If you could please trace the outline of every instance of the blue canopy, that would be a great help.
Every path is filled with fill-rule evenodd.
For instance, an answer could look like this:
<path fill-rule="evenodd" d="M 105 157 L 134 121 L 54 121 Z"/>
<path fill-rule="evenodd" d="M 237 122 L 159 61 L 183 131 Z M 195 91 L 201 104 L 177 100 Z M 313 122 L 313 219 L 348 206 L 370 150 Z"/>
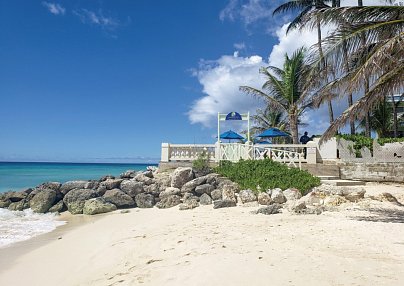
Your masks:
<path fill-rule="evenodd" d="M 287 133 L 282 131 L 277 128 L 270 128 L 268 129 L 259 135 L 257 136 L 263 138 L 280 137 L 291 136 Z"/>
<path fill-rule="evenodd" d="M 231 130 L 228 131 L 221 134 L 220 135 L 220 139 L 237 139 L 242 140 L 245 138 L 235 132 Z"/>

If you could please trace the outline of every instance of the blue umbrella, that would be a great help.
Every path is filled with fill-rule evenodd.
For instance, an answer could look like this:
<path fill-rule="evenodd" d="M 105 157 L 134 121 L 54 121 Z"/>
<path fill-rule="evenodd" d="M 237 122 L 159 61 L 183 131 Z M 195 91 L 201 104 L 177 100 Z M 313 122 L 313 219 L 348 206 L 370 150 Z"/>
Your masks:
<path fill-rule="evenodd" d="M 276 128 L 269 128 L 259 135 L 257 137 L 265 138 L 282 137 L 290 136 L 289 134 L 280 130 Z"/>
<path fill-rule="evenodd" d="M 232 140 L 230 139 L 242 140 L 245 138 L 235 132 L 231 130 L 228 131 L 221 134 L 220 135 L 220 139 L 227 139 Z"/>

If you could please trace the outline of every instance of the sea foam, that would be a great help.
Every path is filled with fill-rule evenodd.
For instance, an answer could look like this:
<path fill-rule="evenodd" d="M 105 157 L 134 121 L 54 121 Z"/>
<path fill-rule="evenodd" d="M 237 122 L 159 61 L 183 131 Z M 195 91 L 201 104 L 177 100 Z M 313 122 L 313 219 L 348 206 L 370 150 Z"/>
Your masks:
<path fill-rule="evenodd" d="M 56 220 L 55 214 L 51 213 L 42 214 L 34 213 L 30 208 L 23 211 L 12 211 L 0 208 L 0 248 L 13 243 L 29 239 L 35 236 L 52 231 L 58 226 L 65 224 L 65 222 Z"/>

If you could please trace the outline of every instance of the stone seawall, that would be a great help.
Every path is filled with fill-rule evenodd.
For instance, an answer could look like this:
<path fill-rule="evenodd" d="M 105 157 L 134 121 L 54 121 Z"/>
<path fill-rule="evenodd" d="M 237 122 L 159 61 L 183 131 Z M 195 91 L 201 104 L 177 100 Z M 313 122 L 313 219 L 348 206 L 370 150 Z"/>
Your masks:
<path fill-rule="evenodd" d="M 348 179 L 368 181 L 383 182 L 397 182 L 404 183 L 404 163 L 395 163 L 389 162 L 391 163 L 339 163 L 341 178 L 344 179 Z"/>

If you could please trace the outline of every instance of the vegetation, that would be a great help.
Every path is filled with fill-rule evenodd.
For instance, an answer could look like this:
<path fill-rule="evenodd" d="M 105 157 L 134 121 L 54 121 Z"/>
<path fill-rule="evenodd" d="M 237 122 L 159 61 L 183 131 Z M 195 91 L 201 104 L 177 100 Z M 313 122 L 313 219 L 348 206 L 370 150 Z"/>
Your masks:
<path fill-rule="evenodd" d="M 298 189 L 303 193 L 320 184 L 320 179 L 311 175 L 311 174 L 306 171 L 295 168 L 289 168 L 285 165 L 268 159 L 263 160 L 241 160 L 236 163 L 226 161 L 222 161 L 215 171 L 220 174 L 239 184 L 242 189 L 251 189 L 256 191 L 276 188 L 280 188 L 284 190 L 288 188 L 294 188 Z"/>
<path fill-rule="evenodd" d="M 298 144 L 298 126 L 299 118 L 307 108 L 311 108 L 312 102 L 309 97 L 308 94 L 303 91 L 303 87 L 306 81 L 304 70 L 305 67 L 303 62 L 304 60 L 305 52 L 303 48 L 299 48 L 289 59 L 289 55 L 285 55 L 285 62 L 282 69 L 272 66 L 265 68 L 261 68 L 260 73 L 262 73 L 267 79 L 261 90 L 251 87 L 241 85 L 240 90 L 248 94 L 263 98 L 267 103 L 269 108 L 274 108 L 286 113 L 289 124 L 290 130 L 294 144 Z"/>
<path fill-rule="evenodd" d="M 202 151 L 199 155 L 198 153 L 198 158 L 192 162 L 192 166 L 197 172 L 206 173 L 204 172 L 208 173 L 210 170 L 209 160 L 210 161 L 209 155 L 206 151 Z"/>

